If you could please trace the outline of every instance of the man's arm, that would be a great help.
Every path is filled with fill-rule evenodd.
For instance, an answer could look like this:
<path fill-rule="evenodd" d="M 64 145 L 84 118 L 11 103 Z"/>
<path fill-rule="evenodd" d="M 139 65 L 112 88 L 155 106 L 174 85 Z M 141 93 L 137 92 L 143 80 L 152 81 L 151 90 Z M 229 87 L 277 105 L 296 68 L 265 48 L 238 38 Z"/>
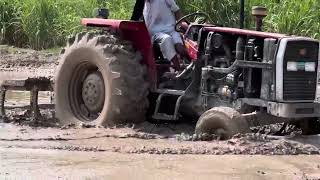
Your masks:
<path fill-rule="evenodd" d="M 174 12 L 176 20 L 178 21 L 179 20 L 183 17 L 183 14 L 181 10 L 175 1 L 176 0 L 165 0 L 167 4 L 170 8 L 172 12 Z"/>

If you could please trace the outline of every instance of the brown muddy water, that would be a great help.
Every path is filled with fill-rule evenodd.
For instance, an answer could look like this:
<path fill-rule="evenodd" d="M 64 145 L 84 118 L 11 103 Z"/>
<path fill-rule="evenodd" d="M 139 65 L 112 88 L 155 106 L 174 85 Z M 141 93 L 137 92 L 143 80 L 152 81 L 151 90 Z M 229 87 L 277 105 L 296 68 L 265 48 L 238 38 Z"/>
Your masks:
<path fill-rule="evenodd" d="M 7 91 L 5 105 L 13 106 L 17 105 L 18 106 L 25 105 L 29 105 L 30 101 L 30 92 L 28 91 Z M 39 104 L 53 104 L 53 98 L 51 98 L 53 94 L 52 92 L 46 91 L 40 91 L 39 94 L 38 98 Z"/>
<path fill-rule="evenodd" d="M 6 100 L 5 105 L 12 106 L 18 105 L 17 106 L 29 105 L 30 101 L 30 92 L 28 91 L 16 91 L 8 90 L 6 93 Z M 42 77 L 38 75 L 39 71 L 31 72 L 26 71 L 24 72 L 8 71 L 10 72 L 0 72 L 0 85 L 2 84 L 4 80 L 23 80 L 32 77 Z M 40 91 L 38 101 L 39 99 L 39 104 L 51 104 L 53 103 L 53 99 L 51 98 L 53 94 L 52 92 L 46 91 Z"/>

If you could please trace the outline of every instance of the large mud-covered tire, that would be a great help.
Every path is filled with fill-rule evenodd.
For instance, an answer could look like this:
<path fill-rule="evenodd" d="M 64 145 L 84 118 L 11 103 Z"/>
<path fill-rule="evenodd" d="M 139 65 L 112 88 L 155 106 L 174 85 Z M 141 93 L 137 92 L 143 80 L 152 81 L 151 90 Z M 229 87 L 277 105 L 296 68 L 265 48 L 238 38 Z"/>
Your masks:
<path fill-rule="evenodd" d="M 239 112 L 232 108 L 226 107 L 215 107 L 205 112 L 199 119 L 196 126 L 195 133 L 198 134 L 215 134 L 221 136 L 222 139 L 228 139 L 235 135 L 235 134 L 242 133 L 246 133 L 250 132 L 250 130 L 248 124 L 241 114 Z"/>
<path fill-rule="evenodd" d="M 130 43 L 126 41 L 121 40 L 113 35 L 108 34 L 100 35 L 93 33 L 81 33 L 70 39 L 67 46 L 63 51 L 62 57 L 56 72 L 55 83 L 56 117 L 64 124 L 74 124 L 78 125 L 82 123 L 96 125 L 112 125 L 144 122 L 145 116 L 149 103 L 147 98 L 149 89 L 146 77 L 146 67 L 141 64 L 142 57 L 140 53 L 135 52 Z M 89 111 L 85 109 L 81 97 L 84 76 L 95 69 L 103 79 L 102 83 L 105 90 L 102 97 L 104 97 L 103 106 L 100 112 L 93 117 L 89 116 Z"/>

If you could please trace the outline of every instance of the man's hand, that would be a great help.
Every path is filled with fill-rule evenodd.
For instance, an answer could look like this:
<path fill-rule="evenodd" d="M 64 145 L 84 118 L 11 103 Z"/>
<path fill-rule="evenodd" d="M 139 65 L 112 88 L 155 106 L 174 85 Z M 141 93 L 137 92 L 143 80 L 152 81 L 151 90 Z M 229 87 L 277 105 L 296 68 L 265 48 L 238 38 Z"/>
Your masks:
<path fill-rule="evenodd" d="M 185 46 L 185 45 L 178 43 L 180 44 L 175 44 L 175 48 L 178 54 L 183 57 L 186 58 L 187 58 L 189 59 L 189 55 L 187 50 Z"/>

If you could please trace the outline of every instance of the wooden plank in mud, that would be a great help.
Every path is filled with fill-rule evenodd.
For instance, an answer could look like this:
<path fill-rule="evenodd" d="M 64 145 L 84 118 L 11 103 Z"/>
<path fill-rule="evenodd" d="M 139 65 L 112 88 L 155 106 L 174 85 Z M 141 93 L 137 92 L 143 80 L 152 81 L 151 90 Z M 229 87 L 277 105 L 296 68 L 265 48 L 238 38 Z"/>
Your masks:
<path fill-rule="evenodd" d="M 31 78 L 12 80 L 5 80 L 1 85 L 1 87 L 7 90 L 15 90 L 30 91 L 35 88 L 36 86 L 39 91 L 53 91 L 52 82 L 51 80 L 45 77 L 41 77 L 37 78 Z"/>
<path fill-rule="evenodd" d="M 38 77 L 36 78 L 17 79 L 15 80 L 6 80 L 1 83 L 0 88 L 0 118 L 2 119 L 6 119 L 6 115 L 4 107 L 5 98 L 7 89 L 8 90 L 13 90 L 30 91 L 30 112 L 31 118 L 37 121 L 41 116 L 38 103 L 38 92 L 41 91 L 53 91 L 53 85 L 52 81 L 48 78 L 44 77 Z"/>

